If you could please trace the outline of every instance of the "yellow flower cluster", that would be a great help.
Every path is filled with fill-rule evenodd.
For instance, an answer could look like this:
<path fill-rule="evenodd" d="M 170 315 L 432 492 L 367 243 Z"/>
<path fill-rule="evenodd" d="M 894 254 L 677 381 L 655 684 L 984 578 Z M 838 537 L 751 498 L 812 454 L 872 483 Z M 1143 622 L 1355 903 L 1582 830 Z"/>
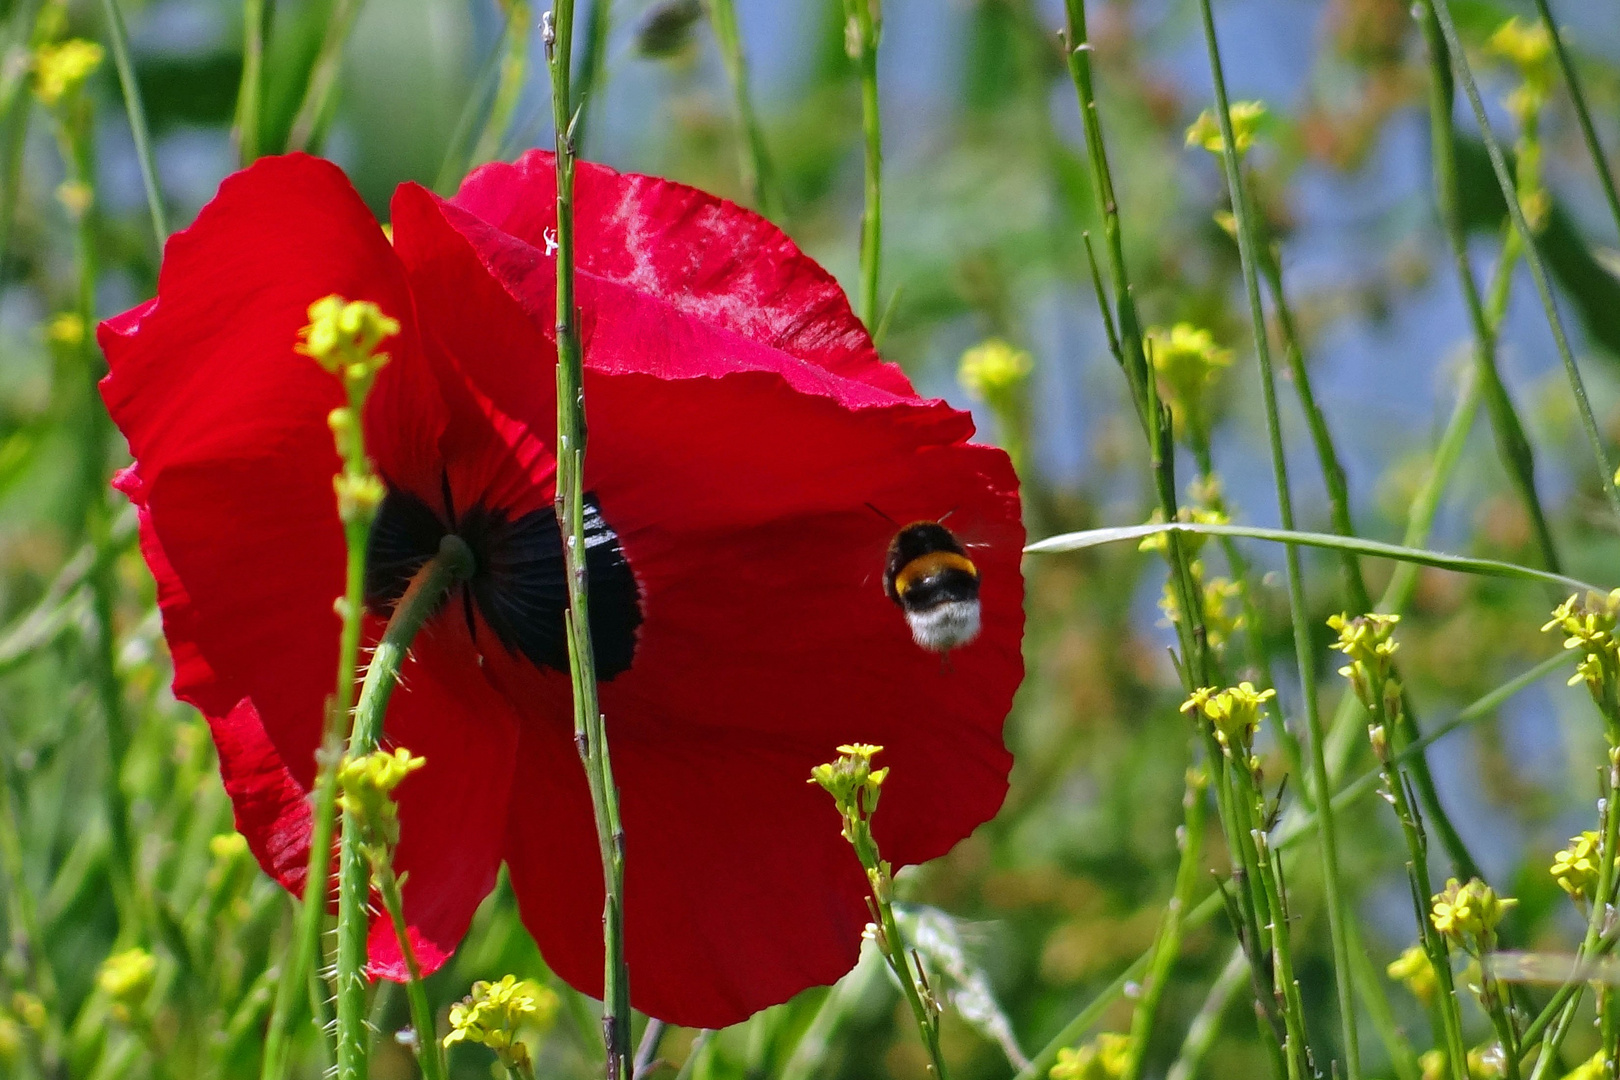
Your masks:
<path fill-rule="evenodd" d="M 957 372 L 958 382 L 970 396 L 1000 409 L 1005 407 L 1030 374 L 1033 365 L 1031 354 L 999 338 L 991 338 L 969 349 L 962 355 Z"/>
<path fill-rule="evenodd" d="M 83 343 L 85 336 L 85 322 L 79 314 L 72 312 L 63 312 L 53 317 L 46 326 L 45 336 L 51 343 L 68 348 L 75 348 Z"/>
<path fill-rule="evenodd" d="M 1466 1072 L 1469 1080 L 1500 1080 L 1506 1074 L 1499 1050 L 1493 1048 L 1489 1051 L 1478 1048 L 1466 1051 Z M 1448 1067 L 1445 1053 L 1437 1048 L 1422 1053 L 1419 1059 L 1422 1080 L 1447 1080 L 1452 1075 Z"/>
<path fill-rule="evenodd" d="M 1261 719 L 1261 706 L 1276 695 L 1274 689 L 1258 690 L 1247 680 L 1237 686 L 1218 691 L 1211 687 L 1202 688 L 1194 692 L 1179 710 L 1189 714 L 1199 712 L 1213 724 L 1217 739 L 1228 752 L 1234 754 L 1248 752 Z"/>
<path fill-rule="evenodd" d="M 33 59 L 35 97 L 48 109 L 69 100 L 80 91 L 87 80 L 99 68 L 105 52 L 99 44 L 81 39 L 71 39 L 60 43 L 42 45 L 35 49 Z"/>
<path fill-rule="evenodd" d="M 378 750 L 357 758 L 345 760 L 339 768 L 338 781 L 342 793 L 339 797 L 339 806 L 354 817 L 368 846 L 392 849 L 399 841 L 398 811 L 392 793 L 406 777 L 426 764 L 424 758 L 414 756 L 402 746 L 391 753 Z"/>
<path fill-rule="evenodd" d="M 1123 1076 L 1129 1063 L 1130 1040 L 1126 1034 L 1106 1032 L 1078 1048 L 1065 1048 L 1059 1051 L 1058 1058 L 1049 1073 L 1050 1080 L 1115 1080 Z"/>
<path fill-rule="evenodd" d="M 1517 904 L 1517 899 L 1497 897 L 1493 889 L 1476 877 L 1463 885 L 1453 878 L 1449 880 L 1444 891 L 1432 897 L 1431 921 L 1436 929 L 1455 944 L 1476 955 L 1489 950 L 1494 945 L 1495 931 L 1509 909 Z"/>
<path fill-rule="evenodd" d="M 1620 642 L 1616 636 L 1616 627 L 1620 620 L 1620 588 L 1606 594 L 1590 591 L 1586 596 L 1572 595 L 1554 610 L 1552 619 L 1542 627 L 1542 631 L 1563 633 L 1565 650 L 1582 652 L 1583 656 L 1569 682 L 1571 686 L 1584 681 L 1595 700 L 1601 705 L 1615 702 L 1616 677 L 1620 672 Z"/>
<path fill-rule="evenodd" d="M 525 1069 L 529 1061 L 528 1048 L 518 1039 L 522 1028 L 546 1028 L 555 1015 L 559 1004 L 557 995 L 549 989 L 508 974 L 497 982 L 478 981 L 473 984 L 470 996 L 451 1006 L 449 1017 L 451 1031 L 441 1040 L 446 1048 L 460 1042 L 478 1043 L 489 1047 L 508 1068 Z"/>
<path fill-rule="evenodd" d="M 1252 146 L 1268 114 L 1266 106 L 1260 101 L 1241 101 L 1231 103 L 1229 113 L 1237 152 L 1240 157 Z M 1224 143 L 1220 127 L 1212 109 L 1206 109 L 1186 131 L 1186 146 L 1201 147 L 1212 153 L 1223 153 Z"/>
<path fill-rule="evenodd" d="M 1543 23 L 1527 22 L 1512 16 L 1496 30 L 1486 44 L 1486 51 L 1512 65 L 1521 76 L 1523 84 L 1509 96 L 1508 107 L 1523 124 L 1530 120 L 1543 106 L 1551 89 L 1553 78 L 1552 58 L 1554 41 Z"/>
<path fill-rule="evenodd" d="M 327 418 L 345 469 L 333 479 L 341 519 L 347 527 L 370 523 L 386 494 L 384 483 L 375 474 L 365 456 L 361 414 L 364 401 L 381 369 L 389 362 L 389 354 L 378 349 L 382 342 L 400 332 L 400 324 L 371 301 L 348 301 L 334 293 L 315 302 L 306 310 L 310 322 L 300 330 L 296 351 L 313 359 L 326 371 L 342 379 L 349 403 L 332 411 Z"/>
<path fill-rule="evenodd" d="M 1203 561 L 1194 559 L 1189 566 L 1194 584 L 1200 592 L 1204 628 L 1208 644 L 1215 649 L 1221 649 L 1234 633 L 1245 625 L 1245 615 L 1236 603 L 1242 591 L 1238 583 L 1224 577 L 1217 577 L 1205 583 Z M 1173 575 L 1166 580 L 1159 606 L 1171 625 L 1181 622 L 1181 608 L 1176 579 Z M 1163 534 L 1155 538 L 1162 542 Z M 1144 551 L 1148 542 L 1144 540 Z"/>
<path fill-rule="evenodd" d="M 1549 871 L 1562 889 L 1577 901 L 1584 901 L 1592 895 L 1597 884 L 1600 869 L 1599 854 L 1601 844 L 1599 834 L 1594 831 L 1587 831 L 1570 839 L 1570 845 L 1556 854 Z"/>
<path fill-rule="evenodd" d="M 157 966 L 156 959 L 147 951 L 137 947 L 109 956 L 101 965 L 97 978 L 97 987 L 111 999 L 111 1013 L 117 1019 L 127 1022 L 133 1010 L 141 1004 L 154 984 Z"/>
<path fill-rule="evenodd" d="M 1409 947 L 1394 961 L 1387 966 L 1386 973 L 1392 979 L 1400 982 L 1425 1006 L 1432 1002 L 1438 990 L 1438 982 L 1430 958 L 1418 944 Z"/>
<path fill-rule="evenodd" d="M 1600 1050 L 1590 1058 L 1583 1062 L 1565 1076 L 1563 1080 L 1605 1080 L 1613 1075 L 1604 1059 L 1604 1053 Z"/>
<path fill-rule="evenodd" d="M 1149 329 L 1146 335 L 1151 363 L 1163 392 L 1178 413 L 1199 417 L 1204 389 L 1232 364 L 1232 351 L 1218 345 L 1210 331 L 1182 321 L 1166 329 L 1161 327 Z"/>
<path fill-rule="evenodd" d="M 881 791 L 881 785 L 889 772 L 888 768 L 872 769 L 872 758 L 883 750 L 883 746 L 857 743 L 838 746 L 838 760 L 813 767 L 810 783 L 818 784 L 833 797 L 840 813 L 845 819 L 845 837 L 855 842 L 853 831 L 875 811 Z"/>
<path fill-rule="evenodd" d="M 377 350 L 382 341 L 399 333 L 401 327 L 398 321 L 383 314 L 377 305 L 369 301 L 347 301 L 336 295 L 330 295 L 310 305 L 306 313 L 310 321 L 300 332 L 301 340 L 298 351 L 312 358 L 330 373 L 341 375 L 347 380 L 370 380 L 388 362 L 388 355 Z"/>
<path fill-rule="evenodd" d="M 1400 620 L 1400 615 L 1372 613 L 1352 618 L 1346 612 L 1328 618 L 1328 626 L 1339 633 L 1339 639 L 1331 647 L 1347 655 L 1353 664 L 1361 664 L 1371 672 L 1382 675 L 1387 674 L 1398 645 L 1393 638 L 1393 629 Z M 1350 668 L 1343 668 L 1339 673 L 1349 676 Z"/>

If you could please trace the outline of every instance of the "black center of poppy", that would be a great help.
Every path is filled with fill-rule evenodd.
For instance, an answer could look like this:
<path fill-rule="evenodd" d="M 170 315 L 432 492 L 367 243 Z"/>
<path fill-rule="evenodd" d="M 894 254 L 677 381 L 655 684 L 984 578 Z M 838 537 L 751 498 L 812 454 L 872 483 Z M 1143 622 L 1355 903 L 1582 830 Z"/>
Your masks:
<path fill-rule="evenodd" d="M 373 610 L 386 615 L 404 593 L 412 577 L 438 550 L 441 539 L 452 531 L 468 544 L 477 562 L 472 577 L 459 588 L 460 604 L 470 632 L 477 640 L 475 609 L 509 652 L 522 654 L 536 665 L 569 672 L 564 616 L 568 602 L 562 539 L 553 509 L 536 510 L 513 519 L 501 511 L 476 504 L 457 516 L 447 486 L 444 498 L 450 521 L 416 495 L 390 487 L 373 525 L 368 550 L 366 601 Z M 638 585 L 615 532 L 604 519 L 595 494 L 585 494 L 584 528 L 591 628 L 598 679 L 608 680 L 631 667 L 642 617 Z"/>

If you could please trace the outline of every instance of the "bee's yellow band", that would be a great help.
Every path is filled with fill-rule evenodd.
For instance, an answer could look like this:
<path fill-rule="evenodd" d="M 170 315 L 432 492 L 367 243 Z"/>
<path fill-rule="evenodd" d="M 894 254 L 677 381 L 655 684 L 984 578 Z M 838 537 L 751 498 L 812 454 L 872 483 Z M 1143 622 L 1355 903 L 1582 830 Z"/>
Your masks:
<path fill-rule="evenodd" d="M 945 551 L 937 551 L 920 556 L 905 565 L 895 577 L 894 588 L 896 593 L 903 596 L 910 587 L 940 572 L 951 569 L 960 570 L 977 579 L 978 573 L 972 561 L 962 554 Z"/>

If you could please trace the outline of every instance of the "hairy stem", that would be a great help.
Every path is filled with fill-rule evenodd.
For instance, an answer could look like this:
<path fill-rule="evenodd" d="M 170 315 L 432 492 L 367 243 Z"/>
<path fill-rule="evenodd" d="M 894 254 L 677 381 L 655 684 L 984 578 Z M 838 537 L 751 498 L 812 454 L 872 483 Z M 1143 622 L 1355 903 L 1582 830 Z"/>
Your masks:
<path fill-rule="evenodd" d="M 439 608 L 449 590 L 472 575 L 474 557 L 464 541 L 452 533 L 442 538 L 438 553 L 416 573 L 397 605 L 367 667 L 345 756 L 357 758 L 375 749 L 383 729 L 387 707 L 412 641 L 427 619 Z M 345 810 L 340 843 L 336 974 L 337 1012 L 337 1080 L 366 1080 L 369 1032 L 366 1022 L 366 944 L 368 929 L 369 874 L 354 816 Z"/>
<path fill-rule="evenodd" d="M 629 981 L 624 951 L 624 887 L 625 841 L 604 718 L 599 707 L 594 653 L 590 627 L 584 523 L 583 473 L 587 441 L 582 352 L 575 301 L 573 193 L 575 164 L 571 80 L 571 59 L 574 6 L 572 0 L 557 0 L 545 33 L 552 89 L 557 201 L 556 247 L 557 463 L 555 510 L 562 536 L 569 599 L 566 626 L 573 697 L 575 738 L 591 794 L 604 882 L 604 989 L 602 1022 L 607 1080 L 628 1080 L 632 1075 Z"/>

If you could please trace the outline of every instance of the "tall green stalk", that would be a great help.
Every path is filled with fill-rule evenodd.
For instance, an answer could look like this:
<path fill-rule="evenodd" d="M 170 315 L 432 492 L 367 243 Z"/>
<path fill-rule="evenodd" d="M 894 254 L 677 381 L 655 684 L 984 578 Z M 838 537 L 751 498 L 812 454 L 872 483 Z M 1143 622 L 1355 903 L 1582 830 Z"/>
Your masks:
<path fill-rule="evenodd" d="M 1620 198 L 1602 146 L 1593 124 L 1582 87 L 1554 19 L 1548 0 L 1534 0 L 1543 24 L 1550 37 L 1557 62 L 1568 89 L 1575 113 L 1607 203 L 1617 228 L 1620 228 Z"/>
<path fill-rule="evenodd" d="M 1501 378 L 1496 361 L 1497 323 L 1488 316 L 1468 259 L 1466 229 L 1461 216 L 1456 151 L 1457 140 L 1452 120 L 1454 91 L 1446 45 L 1431 3 L 1425 3 L 1421 19 L 1430 67 L 1429 110 L 1435 196 L 1473 331 L 1480 386 L 1497 441 L 1498 451 L 1530 518 L 1544 566 L 1558 571 L 1560 558 L 1536 490 L 1533 452 L 1516 409 Z M 1512 261 L 1505 251 L 1504 262 Z"/>
<path fill-rule="evenodd" d="M 577 76 L 573 80 L 573 107 L 576 114 L 574 135 L 576 149 L 581 153 L 588 142 L 587 137 L 592 111 L 606 65 L 607 47 L 611 29 L 612 0 L 592 0 L 586 20 L 583 49 Z"/>
<path fill-rule="evenodd" d="M 109 38 L 125 101 L 126 109 L 158 251 L 161 253 L 169 233 L 150 142 L 144 107 L 130 56 L 127 31 L 117 0 L 102 0 Z"/>
<path fill-rule="evenodd" d="M 469 166 L 476 166 L 498 158 L 527 78 L 531 7 L 526 0 L 511 0 L 505 36 L 505 54 L 500 63 L 500 74 L 493 101 L 481 134 L 473 150 Z"/>
<path fill-rule="evenodd" d="M 734 0 L 706 0 L 710 21 L 727 71 L 741 135 L 739 165 L 744 185 L 750 192 L 756 209 L 767 218 L 779 220 L 784 210 L 774 170 L 753 103 L 749 82 L 749 70 L 736 17 Z"/>
<path fill-rule="evenodd" d="M 882 145 L 877 72 L 877 57 L 881 31 L 881 17 L 876 0 L 844 0 L 846 19 L 846 47 L 859 76 L 864 142 L 864 207 L 861 233 L 859 314 L 870 332 L 876 332 L 881 314 L 880 296 L 882 228 Z"/>
<path fill-rule="evenodd" d="M 574 3 L 570 0 L 558 0 L 545 26 L 545 41 L 551 76 L 557 197 L 556 234 L 557 468 L 555 510 L 562 536 L 569 600 L 566 624 L 574 709 L 575 737 L 591 793 L 604 881 L 604 982 L 602 1023 L 608 1080 L 629 1080 L 633 1072 L 630 993 L 624 947 L 624 885 L 625 841 L 604 718 L 599 707 L 589 609 L 585 539 L 583 474 L 587 437 L 582 352 L 575 299 L 575 240 L 573 210 L 575 159 L 571 80 Z"/>
<path fill-rule="evenodd" d="M 310 70 L 303 97 L 290 129 L 287 149 L 319 153 L 330 121 L 334 103 L 333 96 L 338 82 L 344 50 L 363 0 L 332 0 L 326 28 L 314 62 Z"/>
<path fill-rule="evenodd" d="M 268 9 L 267 0 L 243 0 L 243 66 L 239 87 L 234 123 L 240 164 L 245 167 L 258 158 L 263 94 L 263 60 Z"/>
<path fill-rule="evenodd" d="M 1351 917 L 1343 892 L 1338 861 L 1336 826 L 1316 691 L 1316 665 L 1308 620 L 1298 548 L 1288 544 L 1285 549 L 1290 607 L 1303 704 L 1309 732 L 1312 780 L 1319 815 L 1324 882 L 1335 965 L 1335 977 L 1349 1080 L 1361 1080 L 1360 1059 L 1346 922 Z M 1239 249 L 1260 369 L 1274 476 L 1283 528 L 1293 530 L 1295 524 L 1277 406 L 1275 381 L 1257 271 L 1257 250 L 1250 205 L 1241 172 L 1210 0 L 1199 0 L 1215 95 L 1216 112 L 1225 146 L 1223 158 L 1236 223 Z"/>
<path fill-rule="evenodd" d="M 326 720 L 322 744 L 317 756 L 317 775 L 313 792 L 311 836 L 302 897 L 294 925 L 292 941 L 276 989 L 261 1067 L 261 1080 L 283 1080 L 290 1065 L 291 1028 L 298 999 L 316 965 L 322 929 L 329 908 L 331 857 L 336 817 L 337 774 L 354 705 L 364 607 L 364 591 L 371 522 L 369 516 L 355 515 L 344 521 L 346 547 L 345 592 L 343 600 L 335 693 Z"/>
<path fill-rule="evenodd" d="M 1179 835 L 1181 850 L 1173 892 L 1151 954 L 1152 960 L 1143 987 L 1143 994 L 1133 1012 L 1127 1063 L 1122 1075 L 1125 1080 L 1137 1080 L 1142 1074 L 1146 1048 L 1175 961 L 1179 953 L 1185 916 L 1192 906 L 1193 895 L 1201 876 L 1207 813 L 1207 776 L 1189 771 L 1184 797 L 1184 823 Z"/>
<path fill-rule="evenodd" d="M 1492 129 L 1449 8 L 1449 0 L 1431 0 L 1431 7 L 1440 25 L 1456 79 L 1462 84 L 1477 123 L 1513 225 L 1520 238 L 1525 256 L 1576 403 L 1604 491 L 1615 514 L 1620 517 L 1620 490 L 1616 487 L 1613 465 L 1609 458 L 1560 314 L 1544 262 L 1535 243 L 1535 236 L 1526 219 L 1500 143 Z"/>
<path fill-rule="evenodd" d="M 427 619 L 440 607 L 448 591 L 472 575 L 474 560 L 471 550 L 459 536 L 448 534 L 441 541 L 438 553 L 415 574 L 397 605 L 367 667 L 345 756 L 355 758 L 374 750 L 383 730 L 387 707 L 412 641 Z M 370 873 L 352 813 L 345 809 L 340 843 L 336 972 L 337 1016 L 337 1080 L 366 1080 L 369 1032 L 366 1020 L 366 944 L 369 927 L 368 906 Z"/>

